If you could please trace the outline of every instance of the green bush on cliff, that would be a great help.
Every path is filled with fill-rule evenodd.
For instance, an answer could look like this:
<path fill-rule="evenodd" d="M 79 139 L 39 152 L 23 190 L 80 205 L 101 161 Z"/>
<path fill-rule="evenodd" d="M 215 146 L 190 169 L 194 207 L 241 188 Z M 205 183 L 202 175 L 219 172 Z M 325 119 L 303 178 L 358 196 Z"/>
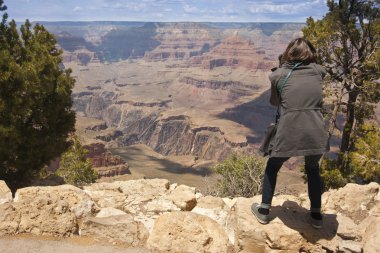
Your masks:
<path fill-rule="evenodd" d="M 322 162 L 321 169 L 321 175 L 323 182 L 325 190 L 332 189 L 330 188 L 334 189 L 342 187 L 348 183 L 348 181 L 346 177 L 341 172 L 338 168 L 337 165 L 337 161 L 332 159 L 325 158 Z M 305 178 L 306 180 L 306 176 L 305 174 Z"/>
<path fill-rule="evenodd" d="M 365 183 L 372 182 L 376 182 L 380 183 L 380 126 L 377 126 L 365 124 L 358 131 L 358 135 L 355 142 L 353 151 L 350 154 L 349 159 L 349 163 L 350 171 L 353 175 L 355 181 L 361 181 Z"/>
<path fill-rule="evenodd" d="M 237 196 L 248 197 L 261 193 L 262 189 L 262 179 L 264 174 L 265 166 L 265 159 L 258 157 L 254 155 L 244 155 L 235 153 L 219 164 L 216 165 L 211 169 L 222 177 L 218 180 L 216 192 L 218 196 L 226 196 L 233 197 Z"/>
<path fill-rule="evenodd" d="M 363 183 L 376 182 L 380 183 L 380 127 L 368 124 L 363 124 L 357 131 L 358 134 L 355 138 L 354 147 L 348 156 L 342 158 L 348 164 L 346 170 L 342 171 L 338 169 L 337 161 L 335 160 L 325 158 L 322 163 L 321 170 L 321 175 L 324 181 L 325 189 L 342 187 L 349 182 L 358 183 L 362 184 Z"/>
<path fill-rule="evenodd" d="M 7 22 L 8 15 L 4 13 L 0 22 L 0 178 L 6 181 L 11 187 L 15 188 L 29 179 L 31 175 L 38 174 L 39 170 L 51 160 L 57 157 L 69 147 L 68 134 L 74 131 L 75 119 L 75 112 L 71 109 L 72 105 L 71 95 L 74 82 L 69 70 L 62 70 L 62 51 L 57 48 L 55 38 L 41 25 L 32 26 L 28 20 L 18 29 L 14 20 Z M 3 4 L 3 0 L 0 0 L 0 12 L 4 12 L 6 8 Z"/>
<path fill-rule="evenodd" d="M 56 172 L 57 175 L 63 178 L 64 182 L 70 184 L 77 186 L 81 186 L 88 183 L 94 183 L 98 177 L 98 175 L 96 171 L 92 169 L 92 164 L 89 158 L 86 156 L 88 152 L 81 144 L 77 137 L 75 135 L 72 139 L 73 144 L 72 145 L 67 152 L 64 153 L 61 157 L 59 169 Z"/>

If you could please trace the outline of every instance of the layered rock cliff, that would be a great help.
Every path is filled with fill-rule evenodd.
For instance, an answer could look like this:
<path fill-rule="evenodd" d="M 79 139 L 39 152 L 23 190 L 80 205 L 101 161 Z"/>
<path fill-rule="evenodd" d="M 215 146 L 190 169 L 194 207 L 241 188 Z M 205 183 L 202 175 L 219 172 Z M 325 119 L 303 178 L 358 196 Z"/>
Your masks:
<path fill-rule="evenodd" d="M 217 67 L 226 66 L 234 68 L 241 67 L 248 69 L 258 69 L 268 71 L 275 66 L 276 62 L 271 58 L 265 57 L 265 50 L 259 50 L 255 47 L 254 42 L 249 39 L 245 39 L 241 37 L 236 33 L 235 34 L 222 40 L 220 44 L 219 44 L 213 48 L 207 53 L 200 56 L 193 57 L 190 61 L 191 63 L 196 65 L 200 65 L 204 68 L 209 69 L 213 69 Z"/>
<path fill-rule="evenodd" d="M 220 128 L 216 127 L 201 127 L 194 125 L 190 117 L 183 115 L 163 117 L 161 114 L 166 108 L 165 103 L 138 103 L 128 102 L 124 103 L 118 102 L 115 94 L 111 92 L 103 92 L 99 93 L 87 92 L 74 95 L 74 103 L 76 111 L 82 111 L 87 117 L 91 117 L 103 120 L 108 128 L 115 128 L 116 130 L 105 135 L 98 135 L 96 138 L 100 140 L 114 143 L 114 146 L 121 147 L 139 143 L 146 144 L 154 150 L 164 155 L 193 155 L 201 159 L 210 160 L 222 160 L 232 151 L 238 149 L 248 149 L 248 145 L 246 141 L 240 142 L 235 142 L 228 139 Z M 214 84 L 217 85 L 226 85 L 222 81 Z M 243 85 L 231 83 L 229 85 Z"/>
<path fill-rule="evenodd" d="M 251 203 L 261 201 L 261 195 L 250 198 L 222 198 L 210 196 L 204 196 L 193 188 L 184 185 L 170 184 L 166 179 L 152 179 L 107 183 L 96 183 L 80 189 L 69 185 L 50 187 L 31 187 L 19 189 L 13 199 L 9 189 L 4 182 L 0 180 L 0 236 L 27 233 L 37 235 L 72 236 L 85 236 L 133 247 L 140 246 L 146 247 L 153 252 L 174 252 L 189 253 L 208 252 L 212 253 L 291 252 L 307 252 L 311 253 L 328 252 L 357 252 L 376 253 L 380 251 L 380 205 L 379 184 L 375 183 L 364 185 L 349 184 L 342 188 L 324 193 L 322 202 L 324 217 L 324 227 L 318 230 L 311 227 L 309 220 L 309 201 L 305 194 L 298 196 L 283 195 L 275 196 L 272 205 L 269 224 L 263 225 L 257 222 L 250 210 Z"/>
<path fill-rule="evenodd" d="M 87 157 L 91 159 L 93 169 L 97 172 L 100 177 L 110 177 L 122 175 L 127 174 L 131 174 L 128 164 L 120 157 L 116 155 L 111 154 L 105 147 L 104 143 L 92 143 L 94 144 L 85 145 L 84 148 L 88 150 Z"/>
<path fill-rule="evenodd" d="M 170 59 L 180 60 L 187 59 L 191 57 L 201 55 L 206 52 L 217 43 L 218 30 L 205 25 L 194 23 L 170 23 L 166 24 L 162 24 L 158 25 L 155 38 L 161 43 L 154 49 L 145 53 L 144 59 L 155 61 L 164 61 Z"/>

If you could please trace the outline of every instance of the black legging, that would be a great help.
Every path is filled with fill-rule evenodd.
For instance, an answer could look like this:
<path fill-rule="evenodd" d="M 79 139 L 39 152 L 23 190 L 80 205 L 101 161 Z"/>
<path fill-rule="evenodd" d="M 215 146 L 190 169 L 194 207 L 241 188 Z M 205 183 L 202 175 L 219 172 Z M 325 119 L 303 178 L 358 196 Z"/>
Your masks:
<path fill-rule="evenodd" d="M 322 195 L 321 179 L 319 171 L 319 165 L 318 163 L 322 155 L 312 155 L 310 156 L 305 156 L 305 170 L 307 174 L 308 184 L 308 191 L 309 197 L 311 204 L 310 212 L 320 212 L 321 204 L 321 193 Z M 263 185 L 262 202 L 261 206 L 265 208 L 270 208 L 276 184 L 277 176 L 278 172 L 282 166 L 285 161 L 289 159 L 289 157 L 271 157 L 267 162 L 265 172 Z"/>

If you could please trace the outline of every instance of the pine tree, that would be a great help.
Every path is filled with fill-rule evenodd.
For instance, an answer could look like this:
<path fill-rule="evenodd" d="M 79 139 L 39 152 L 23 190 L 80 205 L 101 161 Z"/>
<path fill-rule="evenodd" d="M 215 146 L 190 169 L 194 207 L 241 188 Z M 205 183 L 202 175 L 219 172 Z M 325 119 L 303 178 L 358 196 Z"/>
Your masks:
<path fill-rule="evenodd" d="M 56 46 L 56 39 L 43 26 L 38 24 L 33 27 L 27 19 L 18 32 L 15 20 L 7 23 L 8 15 L 4 12 L 0 26 L 0 179 L 4 179 L 14 188 L 27 180 L 31 175 L 36 173 L 53 158 L 57 157 L 69 147 L 68 134 L 74 131 L 75 113 L 72 109 L 71 93 L 74 85 L 74 80 L 70 75 L 70 70 L 62 70 L 62 53 Z M 0 11 L 6 10 L 2 0 L 0 0 Z"/>
<path fill-rule="evenodd" d="M 374 114 L 374 107 L 380 100 L 380 1 L 360 0 L 327 0 L 329 10 L 325 17 L 317 21 L 312 18 L 307 19 L 307 26 L 303 29 L 304 35 L 317 47 L 321 62 L 329 73 L 330 81 L 328 85 L 328 95 L 327 100 L 334 96 L 333 108 L 331 115 L 329 132 L 331 137 L 336 127 L 338 114 L 343 114 L 344 121 L 341 136 L 340 151 L 336 165 L 342 175 L 346 176 L 352 173 L 349 163 L 350 154 L 355 148 L 355 143 L 358 132 L 366 121 L 372 118 Z"/>
<path fill-rule="evenodd" d="M 56 172 L 57 175 L 63 178 L 64 182 L 70 184 L 77 186 L 83 185 L 87 183 L 91 183 L 95 182 L 98 177 L 97 173 L 92 168 L 92 164 L 89 158 L 87 158 L 88 151 L 82 146 L 78 138 L 75 135 L 72 139 L 72 145 L 67 152 L 64 153 L 61 157 L 59 169 Z"/>

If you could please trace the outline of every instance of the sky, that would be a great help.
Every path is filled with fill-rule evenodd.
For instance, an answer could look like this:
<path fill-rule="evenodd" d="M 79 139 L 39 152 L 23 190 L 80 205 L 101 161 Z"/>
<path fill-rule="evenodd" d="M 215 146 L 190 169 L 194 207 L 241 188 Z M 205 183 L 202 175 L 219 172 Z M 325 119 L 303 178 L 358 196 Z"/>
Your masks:
<path fill-rule="evenodd" d="M 307 17 L 311 16 L 319 20 L 327 11 L 326 0 L 4 0 L 10 19 L 14 19 L 17 21 L 25 21 L 27 18 L 32 21 L 159 21 L 164 22 L 181 21 L 204 22 L 305 22 Z"/>

